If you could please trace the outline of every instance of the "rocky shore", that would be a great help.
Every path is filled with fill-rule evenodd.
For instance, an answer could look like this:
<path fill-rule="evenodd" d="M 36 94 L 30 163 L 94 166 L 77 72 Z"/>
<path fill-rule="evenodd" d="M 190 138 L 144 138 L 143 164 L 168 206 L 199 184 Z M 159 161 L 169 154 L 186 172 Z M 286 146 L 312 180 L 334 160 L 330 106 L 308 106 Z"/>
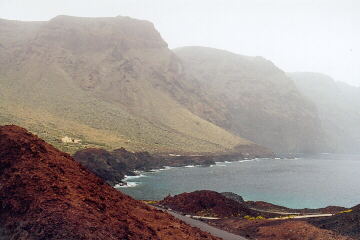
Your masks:
<path fill-rule="evenodd" d="M 160 169 L 166 167 L 181 167 L 189 165 L 211 166 L 217 162 L 231 161 L 243 159 L 262 158 L 268 157 L 271 158 L 276 156 L 265 148 L 263 149 L 258 146 L 250 146 L 240 146 L 232 151 L 231 152 L 217 153 L 173 153 L 151 154 L 147 152 L 130 152 L 123 148 L 118 149 L 111 151 L 107 151 L 103 149 L 90 148 L 88 149 L 78 151 L 73 155 L 74 159 L 86 167 L 91 171 L 103 179 L 111 185 L 122 184 L 127 184 L 123 181 L 126 175 L 134 176 L 139 171 L 148 171 L 156 169 Z"/>

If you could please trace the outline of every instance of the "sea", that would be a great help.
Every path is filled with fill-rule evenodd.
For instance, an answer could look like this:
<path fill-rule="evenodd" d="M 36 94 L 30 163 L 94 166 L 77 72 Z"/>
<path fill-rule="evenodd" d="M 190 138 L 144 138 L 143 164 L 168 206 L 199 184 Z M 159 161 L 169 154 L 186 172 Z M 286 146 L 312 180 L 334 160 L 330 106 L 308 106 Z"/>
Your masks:
<path fill-rule="evenodd" d="M 292 208 L 318 208 L 333 205 L 347 207 L 351 207 L 360 203 L 360 155 L 319 154 L 310 157 L 273 159 L 235 159 L 229 162 L 219 162 L 207 167 L 202 166 L 170 167 L 141 173 L 137 176 L 127 177 L 128 187 L 117 188 L 121 191 L 139 200 L 160 200 L 169 195 L 173 195 L 185 192 L 191 192 L 197 190 L 213 190 L 219 192 L 233 192 L 241 196 L 246 200 L 263 201 Z"/>

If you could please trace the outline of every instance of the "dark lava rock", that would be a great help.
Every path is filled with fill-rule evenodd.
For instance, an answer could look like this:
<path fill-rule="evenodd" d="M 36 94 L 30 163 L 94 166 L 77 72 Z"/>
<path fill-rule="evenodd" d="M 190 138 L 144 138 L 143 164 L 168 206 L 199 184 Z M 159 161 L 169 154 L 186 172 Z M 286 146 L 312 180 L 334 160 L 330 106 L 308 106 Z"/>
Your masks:
<path fill-rule="evenodd" d="M 88 169 L 103 179 L 109 184 L 114 185 L 121 182 L 125 175 L 129 173 L 128 167 L 125 163 L 118 161 L 116 157 L 112 156 L 108 151 L 101 149 L 96 149 L 93 148 L 84 150 L 78 152 L 73 156 L 75 160 L 79 162 Z"/>
<path fill-rule="evenodd" d="M 240 203 L 244 203 L 245 202 L 243 198 L 239 195 L 232 192 L 222 192 L 221 194 L 227 198 L 231 199 Z"/>
<path fill-rule="evenodd" d="M 125 175 L 135 175 L 134 171 L 149 171 L 149 170 L 162 168 L 166 166 L 179 167 L 189 165 L 200 165 L 207 166 L 215 163 L 215 156 L 210 155 L 206 156 L 198 155 L 200 156 L 178 155 L 174 156 L 168 155 L 152 155 L 147 152 L 130 152 L 123 148 L 112 150 L 114 151 L 108 151 L 101 149 L 90 148 L 78 151 L 73 156 L 75 160 L 79 162 L 108 183 L 114 185 L 121 182 Z"/>
<path fill-rule="evenodd" d="M 333 216 L 324 218 L 319 218 L 310 220 L 310 223 L 324 229 L 332 230 L 343 235 L 349 236 L 354 238 L 356 239 L 360 239 L 360 205 L 358 205 L 353 207 L 350 211 L 346 211 L 346 210 L 342 213 L 338 213 Z"/>

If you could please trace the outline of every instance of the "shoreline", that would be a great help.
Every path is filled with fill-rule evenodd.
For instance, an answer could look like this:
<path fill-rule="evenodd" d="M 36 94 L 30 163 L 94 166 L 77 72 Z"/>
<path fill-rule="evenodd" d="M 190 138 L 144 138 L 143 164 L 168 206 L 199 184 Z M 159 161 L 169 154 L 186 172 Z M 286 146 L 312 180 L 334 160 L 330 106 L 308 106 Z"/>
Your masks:
<path fill-rule="evenodd" d="M 220 163 L 227 163 L 227 164 L 235 162 L 249 162 L 259 160 L 281 159 L 280 158 L 274 157 L 273 158 L 265 157 L 244 158 L 237 160 L 230 161 L 222 157 L 216 161 L 213 161 L 212 164 L 199 164 L 195 165 L 191 164 L 190 165 L 168 166 L 162 166 L 158 168 L 154 168 L 149 170 L 137 171 L 132 171 L 136 174 L 134 175 L 125 175 L 121 182 L 114 184 L 113 187 L 117 189 L 122 188 L 130 188 L 138 186 L 141 182 L 129 182 L 126 180 L 147 177 L 147 175 L 143 175 L 143 174 L 160 172 L 160 171 L 164 171 L 176 168 L 185 168 L 206 167 L 213 167 L 218 166 L 225 167 L 228 165 L 224 165 Z M 218 161 L 218 160 L 222 160 L 223 161 Z M 181 157 L 185 157 L 187 156 L 183 156 Z"/>
<path fill-rule="evenodd" d="M 311 195 L 304 197 L 297 195 L 285 197 L 272 197 L 272 192 L 266 195 L 260 191 L 248 189 L 249 183 L 243 188 L 238 184 L 232 180 L 236 179 L 237 173 L 240 174 L 245 169 L 249 170 L 254 168 L 261 167 L 260 169 L 268 169 L 267 165 L 275 169 L 277 165 L 283 163 L 292 167 L 297 167 L 305 161 L 306 164 L 313 163 L 306 158 L 281 159 L 267 158 L 237 159 L 222 162 L 216 161 L 214 165 L 206 166 L 210 168 L 204 168 L 204 166 L 184 166 L 181 168 L 167 168 L 172 171 L 160 173 L 166 169 L 154 169 L 140 173 L 135 177 L 140 179 L 125 178 L 124 181 L 128 182 L 128 186 L 123 186 L 123 191 L 139 200 L 160 200 L 170 194 L 172 195 L 199 190 L 227 191 L 242 195 L 248 203 L 254 202 L 261 203 L 267 203 L 279 206 L 285 206 L 280 209 L 274 207 L 273 211 L 282 212 L 280 211 L 290 212 L 290 209 L 296 209 L 296 212 L 310 212 L 314 209 L 326 208 L 328 206 L 340 206 L 348 208 L 355 204 L 357 201 L 334 201 L 327 199 L 327 197 L 320 198 L 320 202 L 316 201 L 312 201 Z M 219 175 L 228 171 L 232 172 L 230 178 L 224 176 L 219 184 L 217 179 Z M 203 183 L 205 176 L 211 177 L 212 181 Z M 228 178 L 231 182 L 231 187 L 226 186 L 222 187 L 222 183 L 227 184 Z M 241 181 L 246 181 L 247 177 L 240 177 Z M 159 183 L 160 190 L 156 190 Z M 187 167 L 194 168 L 188 171 Z M 303 199 L 304 201 L 295 200 L 293 199 Z M 282 194 L 277 192 L 275 186 L 275 193 Z M 320 160 L 321 165 L 324 160 Z M 137 185 L 132 185 L 134 181 Z M 198 178 L 199 183 L 195 182 Z M 291 173 L 285 175 L 287 176 L 291 174 Z"/>
<path fill-rule="evenodd" d="M 171 152 L 163 153 L 135 152 L 128 151 L 124 148 L 121 148 L 110 151 L 104 149 L 90 148 L 78 151 L 73 155 L 74 159 L 94 173 L 105 180 L 109 185 L 120 187 L 127 184 L 124 183 L 125 176 L 136 176 L 143 172 L 148 172 L 160 170 L 165 170 L 171 167 L 186 167 L 191 168 L 197 166 L 209 166 L 214 165 L 218 162 L 229 162 L 241 160 L 247 160 L 257 158 L 273 158 L 277 157 L 276 155 L 267 149 L 254 145 L 250 145 L 246 146 L 238 146 L 235 148 L 226 152 L 208 153 L 196 153 L 192 152 L 182 153 Z"/>

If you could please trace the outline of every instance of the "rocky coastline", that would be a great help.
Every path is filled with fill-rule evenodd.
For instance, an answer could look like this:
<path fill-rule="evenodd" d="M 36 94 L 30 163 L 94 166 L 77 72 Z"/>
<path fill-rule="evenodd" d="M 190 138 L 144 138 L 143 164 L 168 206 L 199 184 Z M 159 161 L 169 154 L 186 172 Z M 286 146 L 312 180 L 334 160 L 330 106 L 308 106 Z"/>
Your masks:
<path fill-rule="evenodd" d="M 165 153 L 151 154 L 148 152 L 132 152 L 128 151 L 124 148 L 116 149 L 112 151 L 109 151 L 102 149 L 91 148 L 78 151 L 73 155 L 74 159 L 86 167 L 91 171 L 103 179 L 112 186 L 118 185 L 127 185 L 124 180 L 126 176 L 134 176 L 138 174 L 138 172 L 148 171 L 165 168 L 166 167 L 182 167 L 190 165 L 203 166 L 208 166 L 221 162 L 245 159 L 264 158 L 275 158 L 274 154 L 266 149 L 261 149 L 257 146 L 247 146 L 246 148 L 242 147 L 229 152 L 213 153 Z"/>

